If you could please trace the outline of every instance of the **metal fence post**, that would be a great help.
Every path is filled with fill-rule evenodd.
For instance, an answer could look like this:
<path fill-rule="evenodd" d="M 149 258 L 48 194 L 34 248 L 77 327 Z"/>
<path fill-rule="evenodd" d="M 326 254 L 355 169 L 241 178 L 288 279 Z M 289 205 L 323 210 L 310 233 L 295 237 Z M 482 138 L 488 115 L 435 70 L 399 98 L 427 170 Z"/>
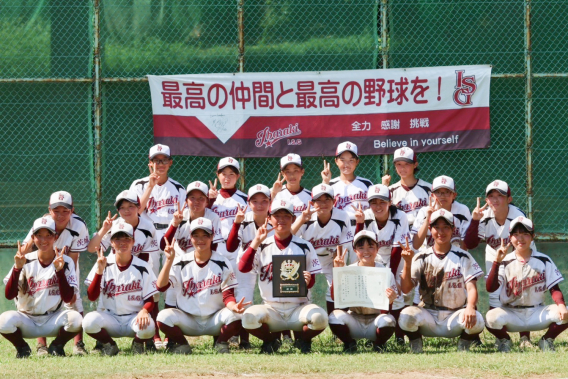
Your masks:
<path fill-rule="evenodd" d="M 526 86 L 526 148 L 527 170 L 527 187 L 526 191 L 527 195 L 527 209 L 528 217 L 534 221 L 533 208 L 533 170 L 532 153 L 533 149 L 532 124 L 532 66 L 531 58 L 532 54 L 531 39 L 531 0 L 525 0 L 525 64 Z"/>
<path fill-rule="evenodd" d="M 238 0 L 237 12 L 238 32 L 238 39 L 239 43 L 238 48 L 239 53 L 238 58 L 238 63 L 239 73 L 244 73 L 244 54 L 245 50 L 244 33 L 244 0 Z M 240 157 L 241 174 L 239 184 L 240 190 L 246 192 L 245 173 L 245 159 Z"/>
<path fill-rule="evenodd" d="M 381 28 L 381 45 L 382 67 L 384 69 L 388 68 L 388 62 L 389 46 L 388 37 L 389 39 L 388 30 L 388 16 L 387 12 L 388 8 L 388 0 L 381 0 L 380 6 Z M 389 174 L 389 155 L 383 155 L 383 170 L 382 174 L 385 175 Z M 380 176 L 378 179 L 381 180 Z"/>
<path fill-rule="evenodd" d="M 101 137 L 101 116 L 102 112 L 101 93 L 101 84 L 100 47 L 100 0 L 94 0 L 93 5 L 93 46 L 93 107 L 94 139 L 94 167 L 95 197 L 94 201 L 95 221 L 97 228 L 101 223 L 101 207 L 102 197 L 101 182 L 102 174 L 101 170 L 102 160 Z"/>

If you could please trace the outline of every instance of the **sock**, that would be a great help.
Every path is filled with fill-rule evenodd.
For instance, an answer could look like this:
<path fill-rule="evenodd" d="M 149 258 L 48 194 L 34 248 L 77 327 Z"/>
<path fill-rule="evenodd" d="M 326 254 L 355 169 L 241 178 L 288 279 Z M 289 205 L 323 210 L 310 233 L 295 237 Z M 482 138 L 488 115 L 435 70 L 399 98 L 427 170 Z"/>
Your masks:
<path fill-rule="evenodd" d="M 156 325 L 157 325 L 157 318 L 159 311 L 159 302 L 154 302 L 154 306 L 151 313 L 151 316 Z M 160 329 L 156 327 L 155 329 L 154 340 L 161 340 L 160 333 Z"/>
<path fill-rule="evenodd" d="M 224 343 L 226 342 L 232 337 L 239 334 L 239 333 L 242 328 L 241 322 L 242 321 L 238 320 L 228 324 L 222 326 L 222 327 L 219 335 L 216 342 L 220 343 Z"/>
<path fill-rule="evenodd" d="M 511 339 L 508 333 L 507 332 L 506 326 L 502 327 L 504 328 L 498 329 L 494 329 L 487 327 L 486 327 L 489 332 L 499 339 L 503 339 L 504 338 L 509 340 Z"/>
<path fill-rule="evenodd" d="M 82 329 L 75 335 L 74 340 L 74 345 L 76 345 L 80 342 L 83 342 L 83 331 Z M 80 312 L 81 316 L 84 316 L 84 312 Z"/>
<path fill-rule="evenodd" d="M 395 318 L 396 322 L 394 334 L 397 339 L 403 339 L 406 334 L 400 327 L 399 323 L 398 322 L 400 315 L 400 314 L 405 307 L 403 307 L 403 308 L 395 310 L 391 310 L 389 313 Z"/>
<path fill-rule="evenodd" d="M 13 333 L 2 333 L 2 337 L 3 336 L 17 348 L 23 346 L 27 345 L 26 344 L 25 340 L 23 339 L 21 330 L 18 327 L 17 330 Z"/>
<path fill-rule="evenodd" d="M 554 339 L 564 331 L 564 330 L 568 329 L 568 324 L 565 324 L 559 325 L 555 323 L 552 323 L 549 328 L 545 334 L 542 338 L 545 339 L 551 338 Z"/>
<path fill-rule="evenodd" d="M 459 338 L 470 341 L 478 340 L 479 338 L 479 334 L 469 334 L 464 331 L 463 330 Z"/>
<path fill-rule="evenodd" d="M 37 339 L 37 343 L 41 345 L 47 346 L 47 341 L 46 337 L 38 337 Z"/>
<path fill-rule="evenodd" d="M 527 337 L 530 341 L 530 331 L 522 331 L 524 332 L 519 332 L 520 337 Z"/>
<path fill-rule="evenodd" d="M 409 340 L 414 340 L 422 337 L 421 333 L 419 331 L 411 332 L 406 331 L 406 334 L 409 338 Z"/>
<path fill-rule="evenodd" d="M 240 343 L 249 343 L 250 339 L 250 334 L 246 329 L 242 328 L 241 329 L 239 334 L 240 338 Z"/>
<path fill-rule="evenodd" d="M 304 325 L 302 331 L 300 332 L 295 332 L 296 338 L 298 338 L 304 341 L 309 342 L 316 336 L 322 333 L 324 331 L 322 330 L 313 330 L 308 327 L 308 325 Z"/>
<path fill-rule="evenodd" d="M 334 302 L 326 301 L 326 306 L 328 315 L 332 313 L 335 309 L 335 305 Z"/>
<path fill-rule="evenodd" d="M 264 342 L 270 342 L 276 340 L 280 336 L 280 332 L 275 333 L 271 333 L 267 324 L 262 324 L 260 328 L 254 329 L 248 329 L 249 333 L 258 338 Z"/>
<path fill-rule="evenodd" d="M 376 341 L 375 339 L 374 345 L 378 345 L 379 346 L 385 345 L 386 343 L 394 333 L 396 328 L 392 327 L 384 327 L 382 328 L 377 328 L 376 331 Z"/>
<path fill-rule="evenodd" d="M 333 324 L 329 324 L 329 326 L 333 334 L 335 335 L 346 345 L 354 341 L 354 340 L 351 336 L 350 331 L 347 325 Z"/>
<path fill-rule="evenodd" d="M 116 343 L 110 336 L 107 331 L 103 328 L 102 328 L 100 332 L 96 333 L 87 333 L 88 335 L 104 344 L 109 343 L 116 345 Z"/>
<path fill-rule="evenodd" d="M 159 330 L 160 330 L 164 333 L 169 342 L 172 342 L 180 344 L 188 344 L 188 343 L 183 333 L 179 327 L 178 326 L 174 326 L 172 327 L 167 325 L 160 322 L 157 323 Z"/>

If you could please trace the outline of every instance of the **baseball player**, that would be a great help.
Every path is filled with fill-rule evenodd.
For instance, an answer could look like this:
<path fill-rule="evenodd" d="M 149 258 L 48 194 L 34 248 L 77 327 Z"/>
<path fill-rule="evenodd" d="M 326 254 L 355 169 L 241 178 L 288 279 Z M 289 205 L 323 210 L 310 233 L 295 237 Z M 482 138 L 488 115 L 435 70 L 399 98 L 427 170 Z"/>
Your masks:
<path fill-rule="evenodd" d="M 212 222 L 214 235 L 213 240 L 213 244 L 225 244 L 222 236 L 219 216 L 210 209 L 207 208 L 208 200 L 208 186 L 204 183 L 199 181 L 195 181 L 187 185 L 187 197 L 185 210 L 179 207 L 170 223 L 169 228 L 160 242 L 160 249 L 164 250 L 168 240 L 170 245 L 174 239 L 173 245 L 176 252 L 176 260 L 180 259 L 184 254 L 192 252 L 195 249 L 191 242 L 190 227 L 191 221 L 204 216 Z M 165 308 L 175 308 L 176 297 L 174 289 L 170 288 L 166 291 Z"/>
<path fill-rule="evenodd" d="M 321 271 L 321 266 L 314 249 L 310 243 L 293 235 L 291 229 L 295 219 L 293 206 L 289 201 L 279 200 L 271 203 L 270 217 L 257 231 L 255 237 L 243 255 L 239 263 L 239 270 L 246 273 L 252 271 L 258 274 L 260 293 L 263 300 L 263 305 L 253 305 L 244 312 L 242 319 L 242 326 L 255 336 L 263 341 L 261 352 L 269 354 L 276 352 L 282 344 L 279 338 L 281 330 L 294 330 L 296 338 L 296 345 L 303 354 L 311 351 L 311 340 L 325 329 L 328 323 L 328 317 L 325 311 L 316 305 L 309 302 L 310 294 L 306 297 L 296 297 L 278 298 L 273 296 L 272 281 L 273 272 L 272 261 L 272 255 L 306 255 L 306 271 L 302 272 L 309 290 L 315 283 L 315 275 Z M 274 235 L 268 238 L 268 220 L 274 227 Z"/>
<path fill-rule="evenodd" d="M 6 311 L 0 315 L 0 333 L 13 344 L 17 351 L 16 358 L 25 358 L 31 356 L 31 349 L 23 338 L 34 338 L 42 336 L 55 337 L 47 350 L 49 355 L 65 356 L 64 347 L 81 329 L 82 316 L 76 311 L 63 307 L 63 303 L 69 303 L 78 293 L 79 289 L 73 260 L 54 245 L 57 238 L 56 224 L 51 217 L 45 216 L 34 221 L 32 229 L 31 240 L 38 249 L 31 253 L 31 243 L 21 247 L 19 240 L 17 253 L 14 259 L 15 263 L 8 274 L 4 279 L 6 299 L 10 300 L 15 299 L 17 311 Z"/>
<path fill-rule="evenodd" d="M 373 351 L 382 352 L 386 349 L 386 343 L 393 334 L 396 321 L 391 314 L 383 314 L 381 310 L 364 307 L 352 307 L 348 310 L 334 310 L 329 317 L 329 324 L 332 331 L 344 344 L 343 352 L 353 353 L 357 351 L 357 345 L 356 340 L 364 338 L 373 342 Z M 359 261 L 350 266 L 380 267 L 386 267 L 381 263 L 377 261 L 377 255 L 379 248 L 376 234 L 370 231 L 364 230 L 357 233 L 353 241 L 354 249 Z M 391 272 L 390 286 L 384 291 L 391 305 L 400 294 L 394 276 Z M 344 267 L 346 250 L 342 254 L 338 254 L 333 262 L 333 267 Z"/>
<path fill-rule="evenodd" d="M 236 277 L 227 259 L 212 249 L 212 244 L 214 233 L 211 221 L 205 218 L 198 218 L 190 222 L 190 231 L 191 241 L 194 248 L 192 252 L 185 254 L 174 265 L 175 250 L 168 240 L 165 251 L 167 259 L 158 278 L 157 286 L 161 292 L 171 286 L 175 289 L 177 308 L 168 308 L 160 312 L 158 316 L 158 325 L 168 339 L 168 353 L 187 354 L 191 353 L 191 349 L 184 335 L 195 336 L 207 335 L 216 336 L 215 349 L 220 353 L 230 353 L 228 339 L 238 333 L 241 327 L 240 315 L 249 303 L 243 303 L 244 299 L 237 303 L 234 294 L 237 283 Z"/>
<path fill-rule="evenodd" d="M 65 191 L 58 191 L 51 194 L 48 208 L 50 217 L 55 221 L 57 237 L 55 243 L 55 247 L 70 257 L 74 262 L 77 279 L 80 275 L 79 262 L 79 254 L 87 249 L 89 242 L 89 233 L 86 224 L 79 216 L 74 213 L 74 209 L 73 200 L 71 194 Z M 85 348 L 82 336 L 82 330 L 74 337 L 73 355 L 84 355 L 88 354 Z M 83 305 L 79 290 L 71 303 L 64 305 L 69 309 L 77 310 L 83 316 Z M 47 343 L 45 337 L 40 337 L 36 348 L 39 356 L 44 356 L 48 354 Z M 32 241 L 33 227 L 23 241 L 26 245 Z"/>
<path fill-rule="evenodd" d="M 325 275 L 328 285 L 328 289 L 326 293 L 327 312 L 329 314 L 335 309 L 330 290 L 332 278 L 333 259 L 338 247 L 348 249 L 347 245 L 352 243 L 353 239 L 350 224 L 350 219 L 347 213 L 341 209 L 334 208 L 334 193 L 333 188 L 329 185 L 323 184 L 319 184 L 312 189 L 312 200 L 309 204 L 314 206 L 314 210 L 308 208 L 302 213 L 302 217 L 297 218 L 292 227 L 292 233 L 301 238 L 310 242 L 315 250 L 321 265 L 321 272 Z"/>
<path fill-rule="evenodd" d="M 402 254 L 404 262 L 403 271 L 401 275 L 401 288 L 405 294 L 419 284 L 421 306 L 410 306 L 402 310 L 399 319 L 399 324 L 409 337 L 411 353 L 422 353 L 422 336 L 451 338 L 459 336 L 458 351 L 467 351 L 478 334 L 483 331 L 484 323 L 482 316 L 475 308 L 478 296 L 476 284 L 477 280 L 483 273 L 480 267 L 469 253 L 452 245 L 451 240 L 455 226 L 454 217 L 451 212 L 441 209 L 434 212 L 427 220 L 435 245 L 413 257 L 414 253 L 409 245 L 405 246 Z"/>
<path fill-rule="evenodd" d="M 392 201 L 395 206 L 406 213 L 410 228 L 412 226 L 420 208 L 428 205 L 432 185 L 415 177 L 418 170 L 418 163 L 416 154 L 410 147 L 403 147 L 395 151 L 393 161 L 397 173 L 402 180 L 390 186 L 391 176 L 389 175 L 382 176 L 382 184 L 389 186 L 392 196 Z"/>
<path fill-rule="evenodd" d="M 280 163 L 280 172 L 276 181 L 271 190 L 271 199 L 277 200 L 282 199 L 291 202 L 294 207 L 294 213 L 296 217 L 299 217 L 303 211 L 307 209 L 311 200 L 311 194 L 308 190 L 301 186 L 301 180 L 305 172 L 303 166 L 302 159 L 299 155 L 291 153 L 281 158 Z M 285 185 L 282 183 L 287 182 Z"/>
<path fill-rule="evenodd" d="M 102 355 L 114 356 L 118 354 L 119 349 L 112 337 L 134 337 L 132 343 L 132 351 L 135 355 L 144 353 L 144 340 L 151 339 L 154 335 L 155 323 L 151 316 L 151 312 L 154 305 L 153 295 L 157 292 L 156 285 L 156 278 L 149 263 L 142 260 L 132 254 L 132 249 L 135 243 L 133 226 L 126 222 L 120 222 L 113 225 L 110 232 L 110 241 L 114 253 L 105 258 L 102 249 L 97 248 L 98 259 L 84 283 L 88 286 L 88 295 L 90 302 L 99 299 L 97 311 L 89 312 L 83 320 L 83 328 L 87 334 L 102 343 Z"/>
<path fill-rule="evenodd" d="M 173 164 L 170 149 L 167 145 L 158 144 L 151 147 L 149 153 L 149 162 L 148 164 L 150 175 L 144 178 L 136 180 L 131 184 L 130 190 L 136 194 L 139 199 L 140 205 L 140 214 L 154 224 L 156 231 L 156 240 L 160 241 L 165 233 L 174 214 L 178 208 L 178 204 L 184 204 L 186 199 L 186 190 L 180 183 L 170 178 L 168 175 L 169 170 Z M 152 254 L 151 259 L 152 266 L 155 276 L 159 275 L 161 250 Z M 156 349 L 160 349 L 164 347 L 160 338 L 158 329 L 155 330 L 157 334 L 153 341 L 149 342 L 147 348 L 153 349 L 152 345 L 153 343 Z M 159 310 L 158 303 L 157 296 L 153 314 L 154 320 Z"/>
<path fill-rule="evenodd" d="M 487 329 L 497 338 L 497 349 L 502 352 L 509 352 L 512 346 L 511 339 L 507 331 L 536 331 L 549 328 L 539 341 L 538 345 L 542 351 L 554 351 L 554 339 L 561 333 L 568 328 L 568 311 L 558 283 L 564 280 L 560 272 L 550 257 L 533 249 L 534 229 L 532 221 L 520 215 L 512 220 L 509 227 L 510 235 L 510 242 L 506 245 L 503 239 L 498 250 L 486 283 L 487 292 L 499 291 L 500 299 L 502 305 L 489 311 L 486 316 Z M 545 306 L 545 293 L 548 289 L 555 304 Z M 511 243 L 514 249 L 512 253 L 506 253 Z"/>

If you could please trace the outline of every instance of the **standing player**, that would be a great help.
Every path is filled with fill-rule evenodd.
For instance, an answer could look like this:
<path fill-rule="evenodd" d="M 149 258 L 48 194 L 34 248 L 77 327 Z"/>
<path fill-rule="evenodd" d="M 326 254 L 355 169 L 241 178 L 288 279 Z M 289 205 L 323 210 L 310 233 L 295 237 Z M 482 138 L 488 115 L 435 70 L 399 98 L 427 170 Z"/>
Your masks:
<path fill-rule="evenodd" d="M 282 199 L 291 202 L 294 207 L 294 213 L 296 217 L 300 216 L 302 212 L 308 209 L 311 199 L 311 195 L 308 190 L 301 186 L 301 180 L 305 172 L 301 158 L 299 155 L 291 153 L 281 158 L 280 163 L 280 172 L 276 181 L 271 190 L 271 199 L 278 200 Z M 287 181 L 286 185 L 283 186 L 284 181 Z"/>
<path fill-rule="evenodd" d="M 329 317 L 330 330 L 344 343 L 344 352 L 354 353 L 358 350 L 356 340 L 364 338 L 373 342 L 373 351 L 382 352 L 386 349 L 386 343 L 394 332 L 396 321 L 392 315 L 384 313 L 377 309 L 364 307 L 351 307 L 348 311 L 342 310 L 334 310 Z M 386 267 L 381 263 L 377 261 L 378 246 L 376 233 L 364 230 L 356 235 L 353 241 L 354 249 L 359 261 L 350 266 L 380 267 Z M 393 274 L 391 273 L 390 287 L 386 289 L 385 293 L 389 300 L 390 307 L 399 296 L 399 290 Z M 337 255 L 333 262 L 334 267 L 345 267 L 345 253 Z M 332 299 L 333 297 L 333 284 L 332 286 Z"/>
<path fill-rule="evenodd" d="M 414 256 L 409 244 L 405 248 L 403 254 L 404 265 L 401 280 L 402 292 L 407 293 L 419 283 L 420 299 L 424 306 L 409 306 L 401 312 L 399 319 L 400 326 L 409 335 L 411 353 L 422 353 L 422 336 L 451 338 L 459 336 L 458 351 L 467 351 L 484 327 L 484 322 L 480 313 L 475 310 L 478 296 L 476 284 L 478 279 L 484 273 L 469 253 L 452 245 L 451 240 L 454 229 L 454 218 L 451 212 L 442 209 L 434 212 L 427 221 L 434 240 L 434 246 Z"/>
<path fill-rule="evenodd" d="M 334 207 L 334 192 L 331 186 L 324 184 L 319 184 L 312 189 L 312 201 L 314 205 L 315 211 L 308 209 L 303 212 L 301 217 L 297 218 L 292 227 L 292 233 L 301 238 L 311 243 L 316 252 L 322 268 L 321 272 L 325 275 L 328 285 L 328 289 L 326 293 L 327 312 L 330 314 L 335 309 L 330 290 L 332 279 L 333 260 L 334 254 L 338 251 L 338 247 L 348 249 L 347 244 L 351 244 L 353 237 L 350 225 L 350 219 L 347 213 Z"/>
<path fill-rule="evenodd" d="M 169 146 L 158 144 L 151 147 L 149 153 L 149 161 L 148 165 L 150 173 L 148 177 L 136 180 L 131 185 L 130 190 L 135 193 L 140 200 L 140 211 L 142 216 L 148 219 L 153 223 L 156 230 L 156 240 L 160 241 L 165 233 L 174 214 L 178 208 L 178 204 L 185 204 L 186 194 L 186 189 L 178 182 L 168 177 L 168 173 L 173 163 Z M 151 256 L 152 268 L 156 277 L 160 270 L 160 259 L 161 253 L 159 251 Z M 154 339 L 153 343 L 158 350 L 163 347 L 158 333 Z M 153 315 L 154 321 L 159 310 L 158 305 L 159 298 L 157 296 Z"/>
<path fill-rule="evenodd" d="M 83 320 L 83 328 L 87 334 L 102 344 L 102 354 L 110 356 L 118 354 L 119 349 L 112 337 L 134 337 L 132 344 L 132 351 L 135 355 L 144 353 L 144 340 L 151 339 L 154 334 L 155 324 L 151 317 L 151 312 L 154 305 L 153 295 L 157 292 L 156 285 L 156 278 L 151 268 L 150 264 L 132 255 L 132 249 L 134 245 L 134 229 L 129 223 L 120 222 L 113 225 L 110 234 L 110 240 L 114 253 L 105 258 L 102 250 L 97 249 L 98 258 L 84 283 L 88 286 L 89 301 L 95 301 L 100 298 L 97 311 L 89 312 Z"/>
<path fill-rule="evenodd" d="M 65 252 L 74 262 L 77 279 L 80 275 L 79 264 L 79 256 L 81 252 L 85 251 L 89 243 L 89 233 L 86 224 L 79 216 L 74 213 L 74 209 L 73 200 L 71 194 L 65 191 L 58 191 L 51 194 L 49 202 L 49 214 L 55 222 L 55 228 L 57 237 L 54 244 L 55 248 Z M 73 355 L 84 355 L 88 354 L 84 346 L 82 330 L 74 337 Z M 83 316 L 83 305 L 79 290 L 70 303 L 66 303 L 65 308 L 78 311 Z M 38 356 L 44 356 L 48 354 L 47 341 L 43 336 L 37 339 L 37 350 Z M 32 243 L 33 228 L 24 239 L 24 243 Z"/>
<path fill-rule="evenodd" d="M 190 223 L 190 232 L 191 240 L 194 250 L 184 255 L 174 265 L 175 250 L 167 240 L 165 250 L 167 259 L 158 278 L 157 286 L 160 291 L 166 290 L 170 285 L 175 288 L 177 309 L 171 308 L 161 311 L 158 316 L 158 325 L 168 339 L 168 352 L 179 354 L 191 354 L 191 349 L 184 335 L 194 336 L 209 335 L 217 337 L 214 348 L 220 353 L 230 353 L 228 339 L 238 333 L 241 327 L 240 316 L 247 304 L 243 304 L 243 299 L 237 304 L 234 294 L 234 290 L 237 285 L 236 277 L 227 259 L 213 250 L 212 245 L 214 232 L 211 220 L 204 218 L 197 218 Z"/>
<path fill-rule="evenodd" d="M 62 307 L 62 302 L 69 303 L 78 292 L 77 278 L 72 258 L 61 253 L 54 245 L 57 237 L 56 230 L 56 225 L 53 219 L 48 216 L 35 220 L 32 229 L 31 241 L 37 246 L 37 251 L 31 252 L 31 243 L 22 248 L 18 240 L 18 250 L 14 260 L 16 262 L 4 280 L 6 298 L 10 300 L 15 299 L 18 311 L 8 311 L 0 315 L 0 333 L 13 344 L 17 351 L 16 358 L 25 358 L 31 356 L 31 349 L 24 339 L 42 336 L 56 337 L 52 342 L 47 350 L 50 355 L 65 356 L 64 347 L 81 329 L 82 318 L 79 312 Z"/>
<path fill-rule="evenodd" d="M 279 338 L 281 330 L 294 330 L 296 338 L 296 345 L 303 354 L 311 351 L 311 340 L 325 329 L 328 323 L 327 313 L 316 305 L 309 302 L 310 294 L 306 297 L 296 297 L 278 298 L 273 296 L 272 281 L 273 274 L 272 259 L 273 255 L 306 255 L 306 271 L 302 272 L 309 290 L 315 283 L 315 275 L 322 270 L 315 251 L 310 243 L 297 237 L 292 234 L 291 228 L 295 218 L 292 203 L 282 200 L 272 202 L 269 220 L 274 227 L 274 236 L 268 237 L 268 219 L 264 225 L 257 230 L 255 237 L 245 252 L 239 264 L 239 269 L 243 272 L 254 272 L 258 274 L 260 291 L 263 301 L 263 305 L 254 305 L 246 310 L 242 318 L 242 326 L 252 334 L 263 341 L 261 352 L 269 354 L 276 352 L 282 344 Z"/>
<path fill-rule="evenodd" d="M 515 250 L 507 255 L 507 250 L 510 244 L 505 245 L 503 239 L 498 250 L 486 284 L 487 292 L 499 291 L 502 306 L 489 311 L 486 316 L 487 328 L 497 339 L 498 350 L 502 352 L 509 352 L 512 344 L 508 331 L 535 331 L 542 330 L 548 327 L 547 331 L 539 341 L 538 345 L 542 351 L 554 351 L 554 339 L 561 333 L 568 328 L 568 312 L 563 295 L 558 284 L 564 280 L 559 270 L 549 257 L 531 248 L 531 244 L 534 239 L 534 227 L 532 221 L 520 215 L 510 222 L 510 240 Z M 554 305 L 545 306 L 545 293 L 548 288 L 554 301 Z"/>

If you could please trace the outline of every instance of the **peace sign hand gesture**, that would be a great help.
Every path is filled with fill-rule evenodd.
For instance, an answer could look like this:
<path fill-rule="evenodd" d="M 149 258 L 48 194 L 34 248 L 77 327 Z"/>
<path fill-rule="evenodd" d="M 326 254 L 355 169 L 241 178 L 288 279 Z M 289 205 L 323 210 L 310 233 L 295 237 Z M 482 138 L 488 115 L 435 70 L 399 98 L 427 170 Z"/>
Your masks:
<path fill-rule="evenodd" d="M 183 210 L 179 201 L 177 203 L 177 210 L 173 215 L 172 224 L 174 227 L 178 227 L 181 223 L 183 220 Z"/>
<path fill-rule="evenodd" d="M 240 224 L 243 222 L 245 217 L 246 211 L 248 208 L 248 206 L 245 206 L 241 207 L 241 206 L 237 204 L 237 213 L 235 217 L 235 223 Z"/>
<path fill-rule="evenodd" d="M 159 178 L 159 174 L 156 173 L 156 164 L 152 162 L 148 164 L 149 169 L 150 173 L 149 178 L 149 187 L 154 187 L 158 182 Z"/>
<path fill-rule="evenodd" d="M 56 254 L 56 258 L 53 261 L 56 271 L 60 271 L 64 266 L 65 261 L 64 260 L 63 253 L 64 249 L 63 248 L 60 252 L 55 246 L 54 249 Z"/>
<path fill-rule="evenodd" d="M 387 174 L 382 177 L 381 181 L 383 185 L 388 187 L 390 184 L 391 180 L 391 176 Z"/>
<path fill-rule="evenodd" d="M 501 245 L 499 248 L 496 253 L 497 253 L 495 259 L 496 262 L 501 263 L 505 257 L 508 253 L 508 249 L 511 245 L 510 241 L 506 246 L 504 243 L 504 239 L 501 238 Z"/>
<path fill-rule="evenodd" d="M 411 247 L 409 243 L 409 241 L 408 234 L 405 238 L 406 244 L 402 246 L 402 251 L 401 255 L 406 264 L 409 265 L 411 264 L 414 254 L 414 252 Z"/>
<path fill-rule="evenodd" d="M 272 192 L 275 194 L 279 193 L 282 190 L 284 182 L 286 181 L 286 179 L 284 176 L 283 178 L 280 172 L 277 179 L 274 183 L 272 188 Z"/>
<path fill-rule="evenodd" d="M 22 269 L 26 262 L 25 252 L 24 249 L 26 248 L 21 246 L 20 241 L 17 241 L 17 252 L 14 258 L 15 264 L 15 268 L 19 270 L 20 269 Z M 30 243 L 27 244 L 30 245 Z"/>
<path fill-rule="evenodd" d="M 483 216 L 483 211 L 487 208 L 488 204 L 486 201 L 486 204 L 482 207 L 480 209 L 480 199 L 478 196 L 477 201 L 477 205 L 475 209 L 473 210 L 472 215 L 472 219 L 475 220 L 480 220 Z"/>
<path fill-rule="evenodd" d="M 343 246 L 339 245 L 338 247 L 337 245 L 337 253 L 335 259 L 334 257 L 333 266 L 336 267 L 344 267 L 345 265 L 345 260 L 348 249 L 343 249 Z"/>
<path fill-rule="evenodd" d="M 104 274 L 104 269 L 106 268 L 107 262 L 106 258 L 100 246 L 96 248 L 97 258 L 96 264 L 97 266 L 96 273 L 100 275 Z"/>
<path fill-rule="evenodd" d="M 113 216 L 111 216 L 111 211 L 108 211 L 108 215 L 104 221 L 101 229 L 101 235 L 103 235 L 105 234 L 112 228 L 113 222 L 118 217 L 118 213 Z"/>
<path fill-rule="evenodd" d="M 247 306 L 253 303 L 251 302 L 249 302 L 243 303 L 245 299 L 244 297 L 237 303 L 232 302 L 227 306 L 232 312 L 236 313 L 241 314 L 246 310 L 246 306 Z"/>
<path fill-rule="evenodd" d="M 174 245 L 176 241 L 175 237 L 170 244 L 166 237 L 165 239 L 165 243 L 166 243 L 164 250 L 165 256 L 166 256 L 166 260 L 172 263 L 174 259 L 176 254 Z"/>
<path fill-rule="evenodd" d="M 218 196 L 217 184 L 218 182 L 217 177 L 214 182 L 213 184 L 210 180 L 209 183 L 209 188 L 208 195 L 209 199 L 216 199 Z"/>
<path fill-rule="evenodd" d="M 268 218 L 266 218 L 265 223 L 257 229 L 255 237 L 251 243 L 251 246 L 257 246 L 257 247 L 267 238 L 268 234 L 273 228 L 269 229 L 268 228 Z"/>
<path fill-rule="evenodd" d="M 316 210 L 312 201 L 310 201 L 307 208 L 302 212 L 302 222 L 305 223 L 309 221 L 314 213 L 316 212 Z"/>
<path fill-rule="evenodd" d="M 364 213 L 362 209 L 361 203 L 359 202 L 357 207 L 355 207 L 352 203 L 351 207 L 355 210 L 355 214 L 356 223 L 360 224 L 363 223 L 364 223 L 365 217 Z"/>
<path fill-rule="evenodd" d="M 331 180 L 331 174 L 330 165 L 325 159 L 323 162 L 323 167 L 324 167 L 321 173 L 321 175 L 323 183 L 328 184 Z"/>

